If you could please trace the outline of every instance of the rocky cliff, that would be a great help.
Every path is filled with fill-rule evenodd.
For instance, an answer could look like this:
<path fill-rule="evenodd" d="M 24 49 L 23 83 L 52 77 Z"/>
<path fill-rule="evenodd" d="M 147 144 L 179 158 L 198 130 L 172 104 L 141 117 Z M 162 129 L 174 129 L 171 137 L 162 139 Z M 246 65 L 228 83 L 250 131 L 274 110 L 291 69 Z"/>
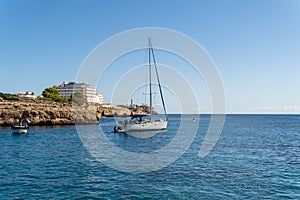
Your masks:
<path fill-rule="evenodd" d="M 59 103 L 51 101 L 32 99 L 25 99 L 19 98 L 19 100 L 6 100 L 0 97 L 0 126 L 11 126 L 14 122 L 20 118 L 26 118 L 30 120 L 30 125 L 71 125 L 77 123 L 89 123 L 98 121 L 102 116 L 110 117 L 115 116 L 128 116 L 132 113 L 146 113 L 150 109 L 146 107 L 139 108 L 134 110 L 129 110 L 128 108 L 119 106 L 111 105 L 98 105 L 78 107 L 74 107 L 70 104 L 63 103 Z"/>
<path fill-rule="evenodd" d="M 87 110 L 89 109 L 74 110 L 70 104 L 64 104 L 50 101 L 42 100 L 25 99 L 21 99 L 17 101 L 0 99 L 0 126 L 9 126 L 13 124 L 17 119 L 22 118 L 28 118 L 31 125 L 63 125 L 74 124 L 75 120 L 81 123 L 85 123 L 90 122 L 98 120 L 97 119 L 95 111 Z"/>

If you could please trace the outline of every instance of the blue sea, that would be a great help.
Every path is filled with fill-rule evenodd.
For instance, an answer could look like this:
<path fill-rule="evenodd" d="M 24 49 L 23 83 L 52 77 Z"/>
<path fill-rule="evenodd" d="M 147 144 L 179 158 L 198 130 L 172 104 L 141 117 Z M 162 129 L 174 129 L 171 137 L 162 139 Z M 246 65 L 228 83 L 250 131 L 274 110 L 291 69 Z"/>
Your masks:
<path fill-rule="evenodd" d="M 177 160 L 158 170 L 140 173 L 128 172 L 112 168 L 100 160 L 87 149 L 77 131 L 75 126 L 41 127 L 31 127 L 28 134 L 20 136 L 11 134 L 10 128 L 0 128 L 0 199 L 300 199 L 300 115 L 227 115 L 223 131 L 214 147 L 206 157 L 202 158 L 197 157 L 210 122 L 210 115 L 201 115 L 199 120 L 192 122 L 194 115 L 170 115 L 168 130 L 146 138 L 139 138 L 126 134 L 116 134 L 112 132 L 115 121 L 112 117 L 101 119 L 101 125 L 85 126 L 86 130 L 96 130 L 101 128 L 111 144 L 125 151 L 137 153 L 145 153 L 161 149 L 172 142 L 176 135 L 179 128 L 179 122 L 183 119 L 184 123 L 191 122 L 182 126 L 183 133 L 188 134 L 192 126 L 199 126 L 191 143 Z M 118 166 L 122 167 L 128 157 L 121 159 Z M 157 158 L 153 158 L 153 162 L 158 162 Z"/>

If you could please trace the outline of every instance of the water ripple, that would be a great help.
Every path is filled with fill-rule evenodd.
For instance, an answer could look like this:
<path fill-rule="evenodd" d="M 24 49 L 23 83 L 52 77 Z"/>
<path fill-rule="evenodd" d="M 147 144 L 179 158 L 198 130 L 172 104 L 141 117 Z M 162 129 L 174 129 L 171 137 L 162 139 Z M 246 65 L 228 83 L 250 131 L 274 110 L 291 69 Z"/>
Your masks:
<path fill-rule="evenodd" d="M 300 199 L 300 116 L 296 115 L 289 116 L 273 115 L 229 115 L 222 134 L 217 144 L 211 153 L 203 159 L 198 158 L 198 152 L 209 123 L 209 116 L 202 117 L 202 123 L 195 139 L 188 150 L 174 163 L 158 171 L 142 174 L 135 174 L 125 173 L 113 170 L 96 161 L 83 147 L 74 127 L 32 127 L 29 134 L 22 136 L 11 136 L 10 129 L 0 128 L 0 199 Z M 108 118 L 102 125 L 108 138 L 122 149 L 137 152 L 146 152 L 163 147 L 171 141 L 176 130 L 180 116 L 170 115 L 170 126 L 173 120 L 176 127 L 170 127 L 169 134 L 159 135 L 153 138 L 145 139 L 139 139 L 123 134 L 114 134 L 110 131 L 115 122 Z"/>

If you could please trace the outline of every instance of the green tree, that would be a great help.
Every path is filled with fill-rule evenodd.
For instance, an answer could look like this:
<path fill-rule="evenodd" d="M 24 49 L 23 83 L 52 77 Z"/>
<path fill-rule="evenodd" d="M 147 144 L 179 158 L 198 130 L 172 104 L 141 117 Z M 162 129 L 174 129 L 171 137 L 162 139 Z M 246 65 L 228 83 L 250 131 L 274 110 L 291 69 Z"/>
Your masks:
<path fill-rule="evenodd" d="M 43 97 L 47 100 L 52 100 L 58 102 L 64 103 L 68 103 L 68 99 L 60 97 L 58 91 L 54 88 L 46 88 L 42 93 Z"/>
<path fill-rule="evenodd" d="M 42 93 L 42 94 L 44 98 L 48 98 L 53 100 L 58 98 L 59 96 L 59 95 L 58 91 L 54 88 L 46 88 Z"/>

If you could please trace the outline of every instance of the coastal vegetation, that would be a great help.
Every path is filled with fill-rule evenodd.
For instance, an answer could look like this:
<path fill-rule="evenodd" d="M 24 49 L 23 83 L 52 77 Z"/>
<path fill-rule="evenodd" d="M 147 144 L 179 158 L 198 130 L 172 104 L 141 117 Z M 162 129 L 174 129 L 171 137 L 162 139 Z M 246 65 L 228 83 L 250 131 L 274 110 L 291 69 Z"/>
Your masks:
<path fill-rule="evenodd" d="M 0 91 L 0 97 L 6 100 L 10 100 L 17 101 L 19 100 L 18 96 L 14 94 L 9 94 L 1 93 Z"/>
<path fill-rule="evenodd" d="M 44 100 L 48 100 L 62 103 L 69 103 L 70 101 L 70 100 L 66 98 L 60 97 L 58 92 L 55 88 L 49 87 L 51 88 L 47 88 L 43 90 L 42 95 Z"/>
<path fill-rule="evenodd" d="M 87 101 L 84 96 L 82 92 L 75 92 L 75 94 L 70 97 L 69 101 L 70 101 L 75 104 L 80 106 L 82 105 L 86 105 L 87 103 Z"/>
<path fill-rule="evenodd" d="M 44 100 L 53 101 L 61 103 L 73 103 L 80 106 L 88 104 L 87 103 L 87 101 L 84 96 L 82 92 L 77 92 L 69 98 L 65 98 L 61 97 L 56 89 L 52 87 L 51 87 L 43 90 L 42 95 Z"/>

